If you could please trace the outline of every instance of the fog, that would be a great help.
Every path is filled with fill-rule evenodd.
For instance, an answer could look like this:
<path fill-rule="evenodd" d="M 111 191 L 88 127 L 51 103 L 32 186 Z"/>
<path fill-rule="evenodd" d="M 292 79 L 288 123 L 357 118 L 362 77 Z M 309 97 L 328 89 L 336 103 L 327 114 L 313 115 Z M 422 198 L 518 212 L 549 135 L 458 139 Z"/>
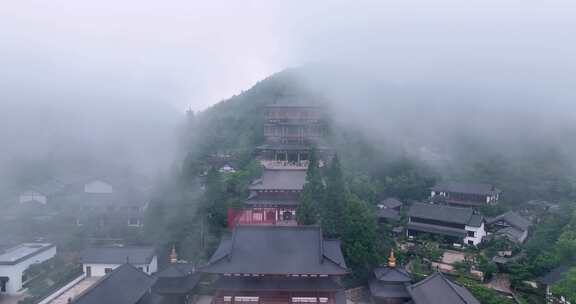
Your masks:
<path fill-rule="evenodd" d="M 446 0 L 432 1 L 237 1 L 101 1 L 93 2 L 62 0 L 47 1 L 24 0 L 4 3 L 0 13 L 0 161 L 6 162 L 19 158 L 43 158 L 50 153 L 65 156 L 76 155 L 131 166 L 150 172 L 169 166 L 175 144 L 175 131 L 186 109 L 200 110 L 240 92 L 269 75 L 289 67 L 302 68 L 302 77 L 326 98 L 333 100 L 349 122 L 358 124 L 375 135 L 399 138 L 438 139 L 440 134 L 468 129 L 480 137 L 495 137 L 506 143 L 519 134 L 525 138 L 553 140 L 558 130 L 567 131 L 574 128 L 576 73 L 576 4 L 572 1 L 503 0 L 467 1 Z"/>

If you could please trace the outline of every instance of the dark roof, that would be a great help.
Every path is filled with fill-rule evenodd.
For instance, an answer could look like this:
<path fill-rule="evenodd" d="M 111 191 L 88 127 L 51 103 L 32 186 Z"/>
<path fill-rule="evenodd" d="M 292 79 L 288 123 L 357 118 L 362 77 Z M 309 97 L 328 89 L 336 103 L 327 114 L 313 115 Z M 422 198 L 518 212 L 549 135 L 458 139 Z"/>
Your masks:
<path fill-rule="evenodd" d="M 467 232 L 463 229 L 454 228 L 436 225 L 417 223 L 412 222 L 408 223 L 406 228 L 409 230 L 418 231 L 428 233 L 440 234 L 449 236 L 460 237 L 465 237 Z"/>
<path fill-rule="evenodd" d="M 550 271 L 550 272 L 543 276 L 537 279 L 540 283 L 547 285 L 552 285 L 564 278 L 563 277 L 563 273 L 564 273 L 570 270 L 570 267 L 567 265 L 561 265 Z"/>
<path fill-rule="evenodd" d="M 388 267 L 379 267 L 374 269 L 374 274 L 376 279 L 380 281 L 387 282 L 410 282 L 411 280 L 410 274 L 404 269 L 400 267 Z"/>
<path fill-rule="evenodd" d="M 213 288 L 223 290 L 248 290 L 257 291 L 261 290 L 280 291 L 284 290 L 295 291 L 308 291 L 312 290 L 319 291 L 333 291 L 343 289 L 336 281 L 329 277 L 319 278 L 305 278 L 283 277 L 221 277 L 215 284 Z"/>
<path fill-rule="evenodd" d="M 211 273 L 241 273 L 264 274 L 313 274 L 342 275 L 348 272 L 340 247 L 340 242 L 336 240 L 324 240 L 320 228 L 315 226 L 237 226 L 233 232 L 232 238 L 222 240 L 218 248 L 211 258 L 206 266 L 202 267 L 200 271 Z"/>
<path fill-rule="evenodd" d="M 317 101 L 311 97 L 300 94 L 285 94 L 277 97 L 276 98 L 273 103 L 267 104 L 266 107 L 293 107 L 314 108 L 319 108 Z"/>
<path fill-rule="evenodd" d="M 295 206 L 300 204 L 301 203 L 297 200 L 293 199 L 286 198 L 288 199 L 261 199 L 256 197 L 246 200 L 245 203 L 246 205 L 257 206 Z"/>
<path fill-rule="evenodd" d="M 192 273 L 184 276 L 178 277 L 158 277 L 155 283 L 152 288 L 155 293 L 162 294 L 186 294 L 191 293 L 198 284 L 201 277 L 201 273 Z"/>
<path fill-rule="evenodd" d="M 482 224 L 484 220 L 484 219 L 481 215 L 477 214 L 473 214 L 470 219 L 467 225 L 473 227 L 480 227 Z"/>
<path fill-rule="evenodd" d="M 369 287 L 372 297 L 377 298 L 383 299 L 398 298 L 402 298 L 409 299 L 410 295 L 407 290 L 407 286 L 403 283 L 397 284 L 384 284 L 383 282 L 375 280 L 371 280 L 369 283 Z"/>
<path fill-rule="evenodd" d="M 161 271 L 160 271 L 154 276 L 159 277 L 166 277 L 164 278 L 173 277 L 182 277 L 186 276 L 195 272 L 195 268 L 194 264 L 188 263 L 173 263 Z"/>
<path fill-rule="evenodd" d="M 89 248 L 84 251 L 81 258 L 81 262 L 86 264 L 125 264 L 127 261 L 132 264 L 149 264 L 155 255 L 155 250 L 151 247 L 92 247 L 94 248 Z"/>
<path fill-rule="evenodd" d="M 408 287 L 408 291 L 412 297 L 412 301 L 416 304 L 481 304 L 466 288 L 459 284 L 453 282 L 440 273 L 438 272 L 421 281 Z"/>
<path fill-rule="evenodd" d="M 39 254 L 55 247 L 55 245 L 50 243 L 23 243 L 16 246 L 4 249 L 0 251 L 0 265 L 14 265 L 18 264 Z"/>
<path fill-rule="evenodd" d="M 398 210 L 387 208 L 378 208 L 377 213 L 377 217 L 380 218 L 387 219 L 396 220 L 400 219 L 400 214 Z"/>
<path fill-rule="evenodd" d="M 495 236 L 499 237 L 503 237 L 511 241 L 516 243 L 520 243 L 523 242 L 522 238 L 524 233 L 525 232 L 514 227 L 507 227 L 496 231 Z"/>
<path fill-rule="evenodd" d="M 258 150 L 267 150 L 292 151 L 306 151 L 310 150 L 310 145 L 298 144 L 279 144 L 267 143 L 262 145 L 261 145 L 256 148 Z M 330 148 L 326 146 L 320 144 L 316 144 L 315 143 L 314 148 L 318 151 L 330 150 Z"/>
<path fill-rule="evenodd" d="M 500 221 L 504 221 L 510 225 L 518 229 L 523 231 L 527 231 L 532 224 L 529 220 L 523 217 L 517 213 L 513 211 L 508 211 L 508 212 L 487 220 L 487 224 L 492 224 Z"/>
<path fill-rule="evenodd" d="M 418 218 L 435 220 L 450 223 L 463 224 L 478 227 L 484 218 L 474 215 L 473 209 L 467 208 L 431 204 L 423 203 L 414 203 L 409 211 L 409 216 Z"/>
<path fill-rule="evenodd" d="M 403 205 L 401 201 L 395 198 L 387 198 L 381 201 L 380 201 L 378 205 L 382 205 L 384 207 L 394 209 L 401 207 Z"/>
<path fill-rule="evenodd" d="M 129 264 L 123 264 L 104 277 L 93 285 L 72 302 L 76 304 L 135 304 L 147 294 L 155 280 L 150 276 L 141 271 Z"/>
<path fill-rule="evenodd" d="M 451 182 L 445 182 L 447 183 L 442 183 L 435 185 L 432 189 L 433 191 L 448 192 L 462 193 L 467 194 L 473 194 L 492 195 L 502 192 L 491 184 L 477 183 Z"/>
<path fill-rule="evenodd" d="M 303 187 L 306 180 L 306 170 L 269 170 L 264 170 L 262 177 L 251 184 L 249 188 L 251 190 L 284 190 L 301 191 Z"/>

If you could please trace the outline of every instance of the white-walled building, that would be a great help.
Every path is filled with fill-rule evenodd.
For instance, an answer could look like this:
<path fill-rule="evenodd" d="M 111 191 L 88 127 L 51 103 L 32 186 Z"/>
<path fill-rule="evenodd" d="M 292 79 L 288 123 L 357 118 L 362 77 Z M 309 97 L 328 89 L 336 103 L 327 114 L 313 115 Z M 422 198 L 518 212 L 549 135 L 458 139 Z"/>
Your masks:
<path fill-rule="evenodd" d="M 409 237 L 415 237 L 420 234 L 429 234 L 440 235 L 446 240 L 454 244 L 476 245 L 480 244 L 486 235 L 484 218 L 480 215 L 475 213 L 473 209 L 440 205 L 420 203 L 414 203 L 409 211 L 409 221 L 407 227 L 407 233 Z"/>
<path fill-rule="evenodd" d="M 485 205 L 497 205 L 500 198 L 501 190 L 490 184 L 475 183 L 449 182 L 447 183 L 440 183 L 431 188 L 431 198 L 434 199 L 438 197 L 442 198 L 446 203 L 458 206 L 462 206 L 479 207 Z"/>
<path fill-rule="evenodd" d="M 81 259 L 84 273 L 89 277 L 99 277 L 105 275 L 121 265 L 128 263 L 148 274 L 156 273 L 158 269 L 158 263 L 154 248 L 150 247 L 97 247 L 93 248 L 90 248 L 84 251 Z"/>
<path fill-rule="evenodd" d="M 56 255 L 56 246 L 48 243 L 24 243 L 17 246 L 10 248 L 0 253 L 0 294 L 17 294 L 22 287 L 25 280 L 24 273 L 31 265 L 41 263 L 50 259 Z"/>

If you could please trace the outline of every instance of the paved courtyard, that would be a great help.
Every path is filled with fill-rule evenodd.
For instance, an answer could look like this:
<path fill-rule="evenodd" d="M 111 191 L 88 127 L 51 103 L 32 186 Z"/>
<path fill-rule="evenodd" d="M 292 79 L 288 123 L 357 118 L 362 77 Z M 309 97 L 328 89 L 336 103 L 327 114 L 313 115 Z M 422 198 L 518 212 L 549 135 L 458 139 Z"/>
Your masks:
<path fill-rule="evenodd" d="M 456 262 L 461 262 L 465 260 L 465 254 L 461 252 L 449 250 L 445 251 L 442 257 L 442 263 L 451 265 L 455 263 Z"/>

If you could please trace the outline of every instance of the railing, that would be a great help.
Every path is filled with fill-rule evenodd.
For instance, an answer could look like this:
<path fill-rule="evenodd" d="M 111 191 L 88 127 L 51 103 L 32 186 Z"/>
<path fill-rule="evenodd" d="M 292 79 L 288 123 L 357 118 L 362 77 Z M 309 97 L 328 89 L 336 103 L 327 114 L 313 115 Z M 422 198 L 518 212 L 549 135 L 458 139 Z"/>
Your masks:
<path fill-rule="evenodd" d="M 49 303 L 67 291 L 81 281 L 86 277 L 84 273 L 82 273 L 76 278 L 71 281 L 64 286 L 60 288 L 46 297 L 36 303 L 38 304 L 47 304 Z"/>
<path fill-rule="evenodd" d="M 284 161 L 266 160 L 262 160 L 261 163 L 266 169 L 290 169 L 299 170 L 308 168 L 309 161 L 302 161 L 294 162 Z"/>

